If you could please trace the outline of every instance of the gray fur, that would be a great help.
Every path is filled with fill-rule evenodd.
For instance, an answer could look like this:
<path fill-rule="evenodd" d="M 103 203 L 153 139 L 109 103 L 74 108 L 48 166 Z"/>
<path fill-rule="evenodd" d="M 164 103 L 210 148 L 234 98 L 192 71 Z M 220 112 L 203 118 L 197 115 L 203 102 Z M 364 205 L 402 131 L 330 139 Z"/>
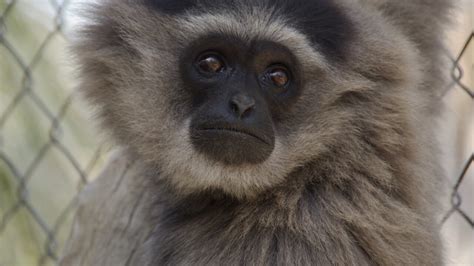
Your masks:
<path fill-rule="evenodd" d="M 148 260 L 151 265 L 442 265 L 443 257 L 438 224 L 439 202 L 443 173 L 438 158 L 439 153 L 433 131 L 441 103 L 439 99 L 444 85 L 440 69 L 443 28 L 448 19 L 451 5 L 449 0 L 426 1 L 422 0 L 333 0 L 350 20 L 356 31 L 347 47 L 344 61 L 333 60 L 309 42 L 305 35 L 289 25 L 286 20 L 270 16 L 268 10 L 239 5 L 247 1 L 234 1 L 238 7 L 208 14 L 188 12 L 177 15 L 165 15 L 141 5 L 138 0 L 105 0 L 87 11 L 93 21 L 83 29 L 74 50 L 81 64 L 82 87 L 87 97 L 97 109 L 102 124 L 118 143 L 147 165 L 143 170 L 156 196 L 156 201 L 149 204 L 155 218 L 149 221 L 157 228 L 150 238 Z M 177 66 L 179 55 L 192 40 L 204 34 L 218 31 L 250 41 L 255 38 L 269 39 L 289 47 L 301 63 L 305 87 L 295 106 L 288 112 L 286 122 L 278 126 L 275 151 L 263 164 L 234 167 L 210 161 L 194 151 L 188 136 L 189 101 L 182 94 Z"/>

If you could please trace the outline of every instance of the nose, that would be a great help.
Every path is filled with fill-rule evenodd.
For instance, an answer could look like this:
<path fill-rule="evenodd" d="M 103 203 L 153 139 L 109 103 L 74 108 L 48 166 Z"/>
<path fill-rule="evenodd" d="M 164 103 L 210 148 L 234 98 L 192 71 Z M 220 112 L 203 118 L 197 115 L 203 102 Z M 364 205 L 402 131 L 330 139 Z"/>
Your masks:
<path fill-rule="evenodd" d="M 256 102 L 254 98 L 248 95 L 244 94 L 238 94 L 234 96 L 233 96 L 230 101 L 230 108 L 233 113 L 240 119 L 244 118 L 248 116 L 252 113 L 255 108 Z"/>

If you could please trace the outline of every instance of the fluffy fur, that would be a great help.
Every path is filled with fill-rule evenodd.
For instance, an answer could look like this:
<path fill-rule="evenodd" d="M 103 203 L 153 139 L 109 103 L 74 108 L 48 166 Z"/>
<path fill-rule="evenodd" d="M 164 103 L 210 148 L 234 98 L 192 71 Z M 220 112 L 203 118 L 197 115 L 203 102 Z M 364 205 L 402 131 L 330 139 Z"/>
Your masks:
<path fill-rule="evenodd" d="M 74 49 L 81 63 L 82 87 L 89 100 L 96 106 L 104 128 L 135 157 L 144 162 L 143 171 L 157 197 L 150 207 L 156 218 L 150 221 L 157 228 L 150 238 L 148 260 L 151 265 L 261 265 L 265 264 L 288 265 L 442 265 L 442 256 L 437 217 L 442 171 L 439 165 L 433 131 L 443 82 L 440 74 L 442 27 L 447 21 L 451 1 L 333 0 L 296 1 L 306 9 L 317 2 L 327 4 L 343 17 L 344 32 L 340 27 L 326 27 L 330 33 L 312 36 L 298 22 L 298 16 L 316 25 L 333 18 L 297 12 L 288 17 L 282 7 L 292 1 L 222 1 L 187 1 L 175 6 L 168 1 L 104 0 L 88 12 L 92 21 L 84 30 Z M 301 64 L 304 88 L 297 101 L 276 126 L 276 147 L 268 160 L 258 165 L 230 166 L 211 161 L 194 150 L 189 139 L 189 116 L 192 112 L 188 98 L 183 91 L 178 69 L 180 55 L 193 40 L 210 33 L 220 33 L 234 36 L 249 42 L 256 39 L 272 40 L 289 48 Z M 319 43 L 317 37 L 328 39 Z"/>

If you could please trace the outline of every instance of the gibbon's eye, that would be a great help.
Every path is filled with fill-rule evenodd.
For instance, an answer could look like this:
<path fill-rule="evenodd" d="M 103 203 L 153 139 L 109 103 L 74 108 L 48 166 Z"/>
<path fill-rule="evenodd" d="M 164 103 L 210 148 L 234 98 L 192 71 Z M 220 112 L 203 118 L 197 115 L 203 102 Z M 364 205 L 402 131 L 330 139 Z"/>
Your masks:
<path fill-rule="evenodd" d="M 197 65 L 200 70 L 206 73 L 218 73 L 222 72 L 225 68 L 225 64 L 221 57 L 219 55 L 213 54 L 206 54 L 201 56 L 200 56 L 197 62 Z"/>
<path fill-rule="evenodd" d="M 285 67 L 279 66 L 274 66 L 276 67 L 271 67 L 267 70 L 267 74 L 266 75 L 268 80 L 272 82 L 274 86 L 281 88 L 285 87 L 289 84 L 290 80 L 290 75 L 288 71 Z"/>

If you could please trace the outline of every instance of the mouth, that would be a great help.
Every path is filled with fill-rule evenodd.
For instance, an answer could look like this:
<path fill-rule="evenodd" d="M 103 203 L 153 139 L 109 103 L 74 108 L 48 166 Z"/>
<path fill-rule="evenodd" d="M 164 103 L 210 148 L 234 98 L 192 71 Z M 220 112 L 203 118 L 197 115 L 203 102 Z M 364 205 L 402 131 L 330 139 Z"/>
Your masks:
<path fill-rule="evenodd" d="M 254 133 L 247 130 L 245 130 L 233 127 L 205 127 L 197 129 L 200 130 L 198 131 L 213 133 L 223 133 L 239 135 L 242 137 L 251 137 L 260 141 L 268 145 L 270 145 L 269 141 L 262 137 Z"/>
<path fill-rule="evenodd" d="M 227 123 L 205 122 L 196 126 L 192 126 L 190 131 L 192 144 L 197 151 L 213 160 L 222 162 L 228 165 L 257 164 L 264 162 L 271 154 L 274 148 L 274 135 L 264 131 L 260 131 L 256 128 L 248 127 L 234 123 Z"/>

